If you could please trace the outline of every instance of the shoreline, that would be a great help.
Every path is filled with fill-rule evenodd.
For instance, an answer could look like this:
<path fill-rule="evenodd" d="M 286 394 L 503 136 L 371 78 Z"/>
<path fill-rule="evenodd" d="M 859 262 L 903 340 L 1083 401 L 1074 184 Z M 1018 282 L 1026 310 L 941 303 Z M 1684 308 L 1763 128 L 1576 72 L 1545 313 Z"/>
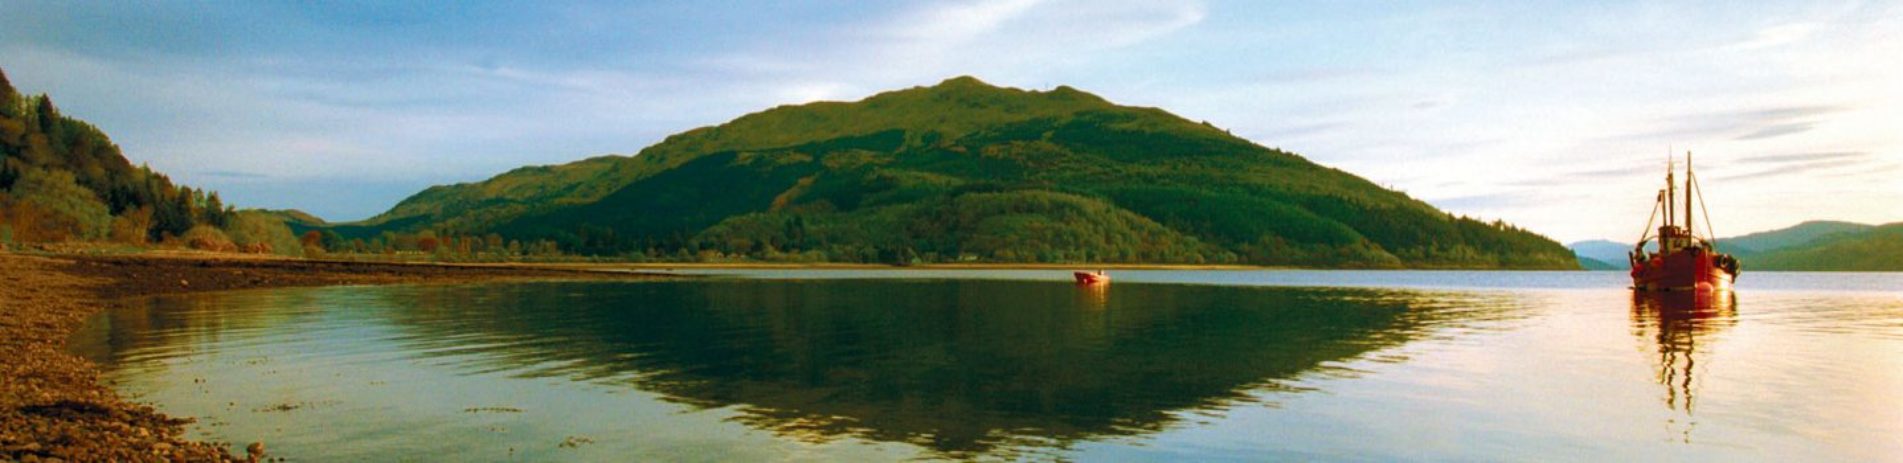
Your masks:
<path fill-rule="evenodd" d="M 901 266 L 886 264 L 836 263 L 776 263 L 764 262 L 698 263 L 603 263 L 543 264 L 558 268 L 620 268 L 640 270 L 673 269 L 781 269 L 790 270 L 811 269 L 834 270 L 1061 270 L 1067 271 L 1104 269 L 1109 270 L 1296 270 L 1292 267 L 1272 267 L 1241 265 L 1199 264 L 1151 264 L 1131 263 L 1109 264 L 1013 263 L 936 263 Z"/>
<path fill-rule="evenodd" d="M 1560 272 L 1591 271 L 1582 269 L 1498 268 L 1430 267 L 1378 268 L 1341 268 L 1319 267 L 1265 266 L 1230 264 L 1156 264 L 1134 263 L 1104 264 L 1020 263 L 936 263 L 901 266 L 886 264 L 832 263 L 774 263 L 752 262 L 716 263 L 642 263 L 578 262 L 574 263 L 546 263 L 522 264 L 550 268 L 595 269 L 621 269 L 633 271 L 663 271 L 679 269 L 724 270 L 866 270 L 914 271 L 935 270 L 1039 270 L 1062 271 L 1114 270 L 1228 271 L 1384 271 L 1399 272 L 1422 271 L 1533 272 Z M 463 264 L 468 265 L 496 265 L 492 264 Z"/>
<path fill-rule="evenodd" d="M 191 418 L 169 416 L 151 405 L 129 401 L 101 381 L 98 366 L 66 351 L 67 339 L 91 317 L 128 297 L 264 288 L 352 285 L 574 280 L 650 280 L 678 277 L 605 268 L 566 268 L 541 265 L 397 263 L 311 260 L 202 253 L 161 253 L 116 255 L 28 254 L 0 252 L 0 319 L 0 461 L 30 461 L 54 458 L 67 461 L 245 461 L 226 443 L 192 441 L 183 437 Z"/>

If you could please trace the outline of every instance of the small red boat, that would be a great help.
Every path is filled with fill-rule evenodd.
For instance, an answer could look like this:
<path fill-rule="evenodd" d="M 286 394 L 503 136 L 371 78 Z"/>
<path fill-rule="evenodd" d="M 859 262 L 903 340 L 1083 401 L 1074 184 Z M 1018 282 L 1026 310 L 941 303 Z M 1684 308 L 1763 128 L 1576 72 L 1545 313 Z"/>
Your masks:
<path fill-rule="evenodd" d="M 1693 198 L 1702 196 L 1695 181 L 1688 152 L 1683 210 L 1676 208 L 1677 193 L 1672 170 L 1668 165 L 1666 187 L 1658 192 L 1655 208 L 1646 226 L 1647 234 L 1640 239 L 1629 256 L 1634 289 L 1641 291 L 1729 291 L 1739 271 L 1739 263 L 1733 256 L 1718 252 L 1713 239 L 1697 235 L 1694 230 Z M 1662 217 L 1665 223 L 1652 235 L 1652 222 Z M 1710 230 L 1709 214 L 1705 213 L 1706 231 Z M 1646 248 L 1648 241 L 1655 245 L 1649 252 Z"/>
<path fill-rule="evenodd" d="M 1094 285 L 1109 284 L 1110 278 L 1102 269 L 1095 272 L 1090 272 L 1078 271 L 1073 273 L 1077 284 L 1082 285 Z"/>

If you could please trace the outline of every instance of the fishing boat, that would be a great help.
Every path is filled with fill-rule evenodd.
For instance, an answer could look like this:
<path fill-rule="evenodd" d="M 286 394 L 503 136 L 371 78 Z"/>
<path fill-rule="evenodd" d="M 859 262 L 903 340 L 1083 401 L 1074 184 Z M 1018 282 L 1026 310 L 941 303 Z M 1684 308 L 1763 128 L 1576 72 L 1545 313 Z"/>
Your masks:
<path fill-rule="evenodd" d="M 1078 285 L 1101 285 L 1109 283 L 1110 278 L 1102 269 L 1094 272 L 1078 271 L 1074 272 L 1074 276 Z"/>
<path fill-rule="evenodd" d="M 1719 252 L 1710 233 L 1710 218 L 1691 167 L 1691 157 L 1688 151 L 1682 207 L 1678 207 L 1678 188 L 1673 176 L 1675 169 L 1668 160 L 1665 188 L 1660 189 L 1643 235 L 1629 254 L 1633 289 L 1640 291 L 1729 291 L 1739 271 L 1739 263 L 1733 256 Z M 1697 210 L 1703 212 L 1706 236 L 1695 233 L 1694 198 L 1698 199 Z M 1652 225 L 1662 218 L 1664 223 L 1654 232 Z"/>

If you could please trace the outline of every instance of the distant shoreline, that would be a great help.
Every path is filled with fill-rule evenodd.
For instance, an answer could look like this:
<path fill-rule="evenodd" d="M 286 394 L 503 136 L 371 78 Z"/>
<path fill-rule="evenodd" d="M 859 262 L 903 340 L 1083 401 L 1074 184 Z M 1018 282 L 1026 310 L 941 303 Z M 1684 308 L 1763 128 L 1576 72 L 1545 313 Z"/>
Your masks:
<path fill-rule="evenodd" d="M 687 269 L 738 270 L 889 270 L 897 271 L 916 270 L 1038 270 L 1065 271 L 1114 270 L 1239 271 L 1523 271 L 1558 272 L 1591 271 L 1582 269 L 1484 268 L 1450 267 L 1355 268 L 1264 266 L 1225 264 L 1147 264 L 1139 263 L 1093 264 L 1071 263 L 937 263 L 906 265 L 850 263 L 702 262 L 674 263 L 634 262 L 553 262 L 516 264 L 506 263 L 473 263 L 460 265 L 512 265 L 554 268 L 651 270 Z"/>
<path fill-rule="evenodd" d="M 622 268 L 648 270 L 663 269 L 796 269 L 883 270 L 1123 270 L 1300 270 L 1292 267 L 1272 267 L 1241 265 L 1171 264 L 1140 264 L 1124 263 L 1114 264 L 1006 263 L 940 263 L 905 265 L 846 263 L 782 263 L 760 262 L 706 263 L 603 263 L 566 263 L 534 264 L 551 267 L 602 268 Z"/>

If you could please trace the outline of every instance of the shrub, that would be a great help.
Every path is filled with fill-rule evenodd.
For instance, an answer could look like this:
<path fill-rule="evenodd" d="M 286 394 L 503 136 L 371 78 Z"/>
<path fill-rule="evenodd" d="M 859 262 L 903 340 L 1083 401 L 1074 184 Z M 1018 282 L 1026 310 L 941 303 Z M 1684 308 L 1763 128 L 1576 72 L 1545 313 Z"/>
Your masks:
<path fill-rule="evenodd" d="M 239 248 L 222 230 L 206 225 L 200 225 L 192 228 L 180 237 L 190 248 L 194 249 L 219 252 L 236 252 Z"/>
<path fill-rule="evenodd" d="M 303 249 L 298 239 L 281 219 L 262 212 L 248 210 L 235 212 L 229 219 L 226 231 L 233 242 L 246 253 L 273 253 L 301 258 Z"/>
<path fill-rule="evenodd" d="M 60 241 L 70 239 L 91 240 L 106 237 L 112 219 L 107 206 L 91 191 L 77 184 L 71 172 L 30 168 L 24 170 L 13 187 L 12 194 L 19 210 L 15 215 L 38 217 L 9 217 L 13 223 L 37 223 L 41 236 L 26 238 L 47 241 Z"/>

